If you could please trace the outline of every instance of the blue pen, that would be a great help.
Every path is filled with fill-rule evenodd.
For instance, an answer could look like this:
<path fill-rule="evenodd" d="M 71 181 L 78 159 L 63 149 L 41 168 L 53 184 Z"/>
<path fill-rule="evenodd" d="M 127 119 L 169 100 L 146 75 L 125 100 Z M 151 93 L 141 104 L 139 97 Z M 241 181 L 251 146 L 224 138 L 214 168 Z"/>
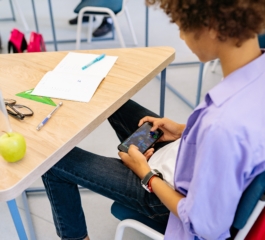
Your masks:
<path fill-rule="evenodd" d="M 82 70 L 84 70 L 95 63 L 101 60 L 105 57 L 105 54 L 101 54 L 101 55 L 94 59 L 93 61 L 82 67 Z"/>
<path fill-rule="evenodd" d="M 52 116 L 55 111 L 61 106 L 62 106 L 63 103 L 61 101 L 52 112 L 38 125 L 36 129 L 39 131 L 44 125 L 46 122 L 47 124 L 47 122 Z"/>

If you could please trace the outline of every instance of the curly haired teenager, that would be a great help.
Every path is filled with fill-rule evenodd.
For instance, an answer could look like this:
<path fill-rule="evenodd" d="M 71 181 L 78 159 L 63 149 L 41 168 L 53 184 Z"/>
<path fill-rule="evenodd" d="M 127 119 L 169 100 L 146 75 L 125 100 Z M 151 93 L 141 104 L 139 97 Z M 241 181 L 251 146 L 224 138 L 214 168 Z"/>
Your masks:
<path fill-rule="evenodd" d="M 148 4 L 158 4 L 180 29 L 180 36 L 201 61 L 205 62 L 220 58 L 224 79 L 206 94 L 205 98 L 193 112 L 185 125 L 174 122 L 166 118 L 162 118 L 130 100 L 110 117 L 109 121 L 121 141 L 128 137 L 135 129 L 146 121 L 153 122 L 153 130 L 160 127 L 164 132 L 163 137 L 155 147 L 147 151 L 143 156 L 135 146 L 131 144 L 128 153 L 119 152 L 120 159 L 104 157 L 76 148 L 71 151 L 43 176 L 43 179 L 51 205 L 57 233 L 63 239 L 89 239 L 77 184 L 90 189 L 142 214 L 166 227 L 165 240 L 226 239 L 230 237 L 230 229 L 239 200 L 245 189 L 256 176 L 265 170 L 265 131 L 263 131 L 265 124 L 265 55 L 259 47 L 257 36 L 265 28 L 265 0 L 207 0 L 203 1 L 189 0 L 147 0 Z M 141 182 L 154 167 L 163 173 L 164 180 L 155 175 L 149 183 L 153 193 L 148 192 L 141 186 Z"/>

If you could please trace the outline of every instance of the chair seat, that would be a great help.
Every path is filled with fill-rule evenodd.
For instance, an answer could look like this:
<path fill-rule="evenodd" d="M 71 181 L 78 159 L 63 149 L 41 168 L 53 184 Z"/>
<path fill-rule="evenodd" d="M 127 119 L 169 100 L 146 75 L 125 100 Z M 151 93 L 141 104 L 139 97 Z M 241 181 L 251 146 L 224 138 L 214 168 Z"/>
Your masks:
<path fill-rule="evenodd" d="M 116 14 L 120 12 L 122 8 L 123 0 L 82 0 L 74 10 L 75 13 L 79 13 L 79 11 L 83 8 L 88 6 L 91 7 L 103 7 L 111 9 L 115 14 Z M 102 14 L 101 12 L 100 14 Z"/>
<path fill-rule="evenodd" d="M 137 41 L 136 37 L 129 14 L 129 13 L 125 5 L 126 0 L 110 0 L 106 1 L 100 0 L 91 0 L 89 6 L 86 6 L 85 2 L 87 3 L 87 1 L 83 1 L 79 4 L 80 9 L 77 9 L 78 15 L 77 31 L 76 44 L 77 51 L 80 47 L 81 33 L 81 29 L 83 16 L 88 14 L 95 15 L 107 15 L 112 19 L 114 28 L 120 41 L 121 47 L 126 47 L 120 28 L 117 20 L 117 16 L 121 15 L 124 11 L 125 12 L 127 20 L 134 42 L 135 45 L 137 45 Z M 88 33 L 88 37 L 87 42 L 89 43 L 91 42 L 92 30 L 91 32 L 92 26 L 92 21 L 90 21 L 89 24 Z"/>
<path fill-rule="evenodd" d="M 111 207 L 111 213 L 117 218 L 122 221 L 126 219 L 132 219 L 141 222 L 155 230 L 163 234 L 165 233 L 166 228 L 166 224 L 162 225 L 164 224 L 157 222 L 134 210 L 124 206 L 116 202 L 114 202 Z"/>
<path fill-rule="evenodd" d="M 90 15 L 88 14 L 97 15 L 108 15 L 108 13 L 100 12 L 91 12 L 87 11 L 87 13 L 86 11 L 84 15 L 87 15 L 85 14 Z M 118 12 L 114 14 L 120 13 Z"/>

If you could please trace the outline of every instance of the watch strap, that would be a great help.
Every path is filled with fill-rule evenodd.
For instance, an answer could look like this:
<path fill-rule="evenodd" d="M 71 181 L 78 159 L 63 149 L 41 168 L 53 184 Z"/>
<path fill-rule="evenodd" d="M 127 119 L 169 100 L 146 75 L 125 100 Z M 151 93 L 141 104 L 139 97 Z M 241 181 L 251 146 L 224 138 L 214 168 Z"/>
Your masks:
<path fill-rule="evenodd" d="M 141 181 L 141 186 L 142 184 L 143 188 L 149 192 L 151 192 L 149 188 L 148 189 L 148 184 L 150 180 L 153 176 L 156 176 L 162 179 L 163 181 L 163 177 L 162 173 L 161 173 L 157 170 L 156 169 L 152 169 Z"/>

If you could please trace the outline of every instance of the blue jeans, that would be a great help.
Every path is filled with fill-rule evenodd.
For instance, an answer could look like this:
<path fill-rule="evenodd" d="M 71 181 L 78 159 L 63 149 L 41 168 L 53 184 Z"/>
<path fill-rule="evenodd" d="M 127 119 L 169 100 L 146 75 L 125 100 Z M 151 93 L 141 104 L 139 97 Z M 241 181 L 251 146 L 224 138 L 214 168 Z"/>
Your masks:
<path fill-rule="evenodd" d="M 79 185 L 98 193 L 140 213 L 153 219 L 153 220 L 165 225 L 168 221 L 169 211 L 153 193 L 149 193 L 142 188 L 139 177 L 123 164 L 121 160 L 97 155 L 75 147 L 64 157 L 48 171 L 42 177 L 51 205 L 55 225 L 58 236 L 64 239 L 76 239 L 74 240 L 84 239 L 87 235 L 87 231 L 84 214 L 81 205 L 81 201 L 78 186 Z M 157 115 L 134 102 L 129 100 L 108 119 L 117 134 L 118 138 L 122 141 L 137 129 L 139 120 L 146 115 L 158 117 Z"/>

